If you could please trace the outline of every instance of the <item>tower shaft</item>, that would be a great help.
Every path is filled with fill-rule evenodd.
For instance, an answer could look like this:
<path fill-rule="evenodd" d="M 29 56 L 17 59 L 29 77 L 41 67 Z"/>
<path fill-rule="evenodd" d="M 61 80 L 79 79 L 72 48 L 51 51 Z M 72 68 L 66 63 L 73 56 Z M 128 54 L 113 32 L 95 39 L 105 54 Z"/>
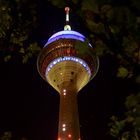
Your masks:
<path fill-rule="evenodd" d="M 72 91 L 69 91 L 64 89 L 62 93 L 60 95 L 60 103 L 59 120 L 59 125 L 58 136 L 58 140 L 80 140 L 80 136 L 79 121 L 78 112 L 77 99 L 76 95 L 78 95 Z"/>

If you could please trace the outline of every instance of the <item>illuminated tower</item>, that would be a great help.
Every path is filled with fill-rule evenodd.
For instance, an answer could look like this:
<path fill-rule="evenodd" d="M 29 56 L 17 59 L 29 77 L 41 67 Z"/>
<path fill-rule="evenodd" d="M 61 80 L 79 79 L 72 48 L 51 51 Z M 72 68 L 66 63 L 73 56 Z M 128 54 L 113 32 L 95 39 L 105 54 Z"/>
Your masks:
<path fill-rule="evenodd" d="M 58 32 L 53 35 L 50 37 L 39 55 L 37 64 L 38 66 L 38 70 L 42 78 L 48 82 L 51 86 L 59 92 L 60 96 L 60 102 L 59 121 L 58 136 L 58 140 L 80 140 L 80 134 L 77 103 L 77 97 L 76 99 L 77 94 L 96 74 L 98 70 L 99 62 L 98 63 L 98 58 L 94 55 L 92 46 L 91 45 L 83 35 L 78 32 L 74 31 L 72 31 L 70 26 L 69 23 L 69 7 L 65 7 L 66 15 L 66 24 L 63 31 Z"/>

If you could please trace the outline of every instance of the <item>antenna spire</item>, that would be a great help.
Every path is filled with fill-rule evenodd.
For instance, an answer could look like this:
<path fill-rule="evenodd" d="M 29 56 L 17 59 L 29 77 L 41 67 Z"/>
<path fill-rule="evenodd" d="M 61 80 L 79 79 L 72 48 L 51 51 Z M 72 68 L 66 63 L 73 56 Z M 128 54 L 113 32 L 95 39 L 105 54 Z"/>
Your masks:
<path fill-rule="evenodd" d="M 69 7 L 65 7 L 66 17 L 66 25 L 64 26 L 64 30 L 71 30 L 71 26 L 69 24 L 69 14 L 70 8 Z"/>
<path fill-rule="evenodd" d="M 66 24 L 69 23 L 69 14 L 70 8 L 69 7 L 65 7 L 66 17 Z"/>

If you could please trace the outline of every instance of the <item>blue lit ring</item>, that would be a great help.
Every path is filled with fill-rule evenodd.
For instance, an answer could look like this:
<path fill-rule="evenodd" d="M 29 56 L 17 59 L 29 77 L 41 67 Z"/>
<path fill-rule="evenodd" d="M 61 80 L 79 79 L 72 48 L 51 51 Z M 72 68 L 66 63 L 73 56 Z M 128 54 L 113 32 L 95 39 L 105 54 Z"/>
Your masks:
<path fill-rule="evenodd" d="M 89 67 L 84 60 L 81 59 L 77 57 L 73 57 L 63 56 L 65 57 L 60 57 L 55 59 L 50 63 L 46 69 L 46 76 L 47 76 L 49 71 L 51 70 L 53 66 L 60 62 L 67 61 L 73 61 L 81 64 L 81 66 L 82 64 L 84 68 L 85 68 L 89 75 L 90 78 L 91 76 L 91 72 Z"/>
<path fill-rule="evenodd" d="M 50 37 L 44 47 L 45 47 L 49 44 L 57 40 L 62 39 L 72 39 L 79 40 L 83 42 L 85 41 L 85 36 L 84 36 L 78 32 L 70 30 L 71 31 L 64 31 L 66 30 L 62 31 L 56 33 Z"/>

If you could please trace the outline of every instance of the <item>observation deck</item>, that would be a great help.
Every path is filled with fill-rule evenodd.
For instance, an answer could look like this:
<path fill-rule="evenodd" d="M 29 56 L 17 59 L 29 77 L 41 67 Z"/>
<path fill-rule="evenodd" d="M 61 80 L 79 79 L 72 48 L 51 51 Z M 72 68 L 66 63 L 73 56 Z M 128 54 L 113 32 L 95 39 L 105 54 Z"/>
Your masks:
<path fill-rule="evenodd" d="M 84 36 L 78 32 L 69 30 L 71 31 L 61 31 L 56 33 L 50 37 L 45 45 L 38 58 L 38 70 L 43 79 L 44 79 L 52 85 L 59 93 L 64 89 L 70 86 L 71 84 L 71 88 L 75 89 L 77 93 L 82 87 L 83 87 L 95 76 L 98 69 L 98 58 L 95 56 L 89 53 L 90 54 L 82 54 L 81 55 L 80 50 L 77 49 L 78 41 L 82 43 L 84 43 L 86 40 L 85 36 Z M 93 50 L 92 46 L 88 43 L 88 44 L 87 48 L 90 53 Z M 82 46 L 78 46 L 78 48 L 82 50 Z"/>

